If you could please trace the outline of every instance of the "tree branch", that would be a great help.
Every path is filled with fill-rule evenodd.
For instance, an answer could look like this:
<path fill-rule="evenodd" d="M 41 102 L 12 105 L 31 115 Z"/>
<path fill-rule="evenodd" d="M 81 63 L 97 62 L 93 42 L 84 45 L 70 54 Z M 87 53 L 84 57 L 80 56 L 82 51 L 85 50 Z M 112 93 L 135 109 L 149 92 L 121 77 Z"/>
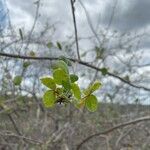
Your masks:
<path fill-rule="evenodd" d="M 120 128 L 121 128 L 131 125 L 146 121 L 150 121 L 150 116 L 146 116 L 146 117 L 139 118 L 132 121 L 126 122 L 115 126 L 105 131 L 101 132 L 91 135 L 83 140 L 82 142 L 78 144 L 76 150 L 80 150 L 80 149 L 83 145 L 84 144 L 90 140 L 91 139 L 97 136 L 104 135 L 108 134 Z"/>
<path fill-rule="evenodd" d="M 54 60 L 58 60 L 60 58 L 58 57 L 39 57 L 27 56 L 12 54 L 0 52 L 0 56 L 19 59 L 35 60 L 50 60 L 50 61 Z M 150 92 L 150 88 L 138 85 L 136 85 L 134 84 L 129 81 L 128 81 L 121 77 L 110 72 L 107 72 L 107 75 L 117 79 L 125 83 L 126 84 L 127 84 L 133 87 L 138 89 L 142 89 L 146 91 Z M 78 62 L 80 64 L 85 66 L 96 70 L 101 71 L 101 68 L 95 66 L 88 63 L 87 62 L 72 58 L 67 58 L 71 61 L 74 62 Z"/>

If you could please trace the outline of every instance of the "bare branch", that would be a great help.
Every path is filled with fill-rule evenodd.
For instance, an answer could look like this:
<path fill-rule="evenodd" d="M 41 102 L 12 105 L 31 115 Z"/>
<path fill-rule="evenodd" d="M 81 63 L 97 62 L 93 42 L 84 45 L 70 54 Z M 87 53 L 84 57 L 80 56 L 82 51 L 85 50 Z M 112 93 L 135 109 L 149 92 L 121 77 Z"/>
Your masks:
<path fill-rule="evenodd" d="M 30 143 L 41 144 L 39 145 L 45 144 L 43 142 L 30 138 L 25 136 L 19 135 L 16 134 L 9 131 L 3 132 L 5 131 L 1 132 L 0 131 L 0 135 L 3 136 L 16 137 L 16 138 L 24 140 L 29 142 Z"/>
<path fill-rule="evenodd" d="M 15 120 L 13 118 L 11 114 L 8 114 L 8 116 L 14 127 L 18 135 L 22 135 L 21 132 L 18 127 Z"/>
<path fill-rule="evenodd" d="M 57 57 L 40 57 L 26 56 L 13 54 L 5 53 L 0 52 L 0 56 L 2 56 L 12 58 L 21 59 L 36 60 L 48 60 L 52 61 L 53 60 L 57 60 L 61 58 Z M 110 76 L 119 80 L 126 84 L 127 84 L 133 87 L 138 89 L 142 89 L 146 91 L 150 92 L 150 88 L 138 85 L 136 85 L 132 83 L 129 81 L 128 81 L 121 77 L 110 72 L 105 73 L 109 76 Z M 90 68 L 93 69 L 100 71 L 101 71 L 101 68 L 95 66 L 84 61 L 83 61 L 76 59 L 72 58 L 67 58 L 71 61 L 74 62 L 78 62 L 80 64 Z"/>
<path fill-rule="evenodd" d="M 84 144 L 90 140 L 91 139 L 97 136 L 104 135 L 108 134 L 120 128 L 126 127 L 127 126 L 136 124 L 142 122 L 146 121 L 150 121 L 150 116 L 146 116 L 148 117 L 144 117 L 136 119 L 132 121 L 126 122 L 115 126 L 105 131 L 101 132 L 91 135 L 85 139 L 80 143 L 78 144 L 76 150 L 80 150 L 80 149 L 83 145 Z"/>
<path fill-rule="evenodd" d="M 97 40 L 99 45 L 102 44 L 99 38 L 99 37 L 96 32 L 92 24 L 89 14 L 84 5 L 82 2 L 82 1 L 79 0 L 79 2 L 81 5 L 85 13 L 87 20 L 89 26 L 94 35 L 94 39 L 95 37 L 96 39 Z"/>
<path fill-rule="evenodd" d="M 79 46 L 78 40 L 78 36 L 77 27 L 75 13 L 75 6 L 74 8 L 75 1 L 71 0 L 70 0 L 72 12 L 73 20 L 74 27 L 75 33 L 76 49 L 77 51 L 78 60 L 80 60 Z"/>
<path fill-rule="evenodd" d="M 25 49 L 27 49 L 29 45 L 33 31 L 34 31 L 35 25 L 36 25 L 39 14 L 40 2 L 42 0 L 38 0 L 38 1 L 35 2 L 37 3 L 33 3 L 37 5 L 35 16 L 35 18 L 30 32 L 29 35 L 27 43 Z"/>

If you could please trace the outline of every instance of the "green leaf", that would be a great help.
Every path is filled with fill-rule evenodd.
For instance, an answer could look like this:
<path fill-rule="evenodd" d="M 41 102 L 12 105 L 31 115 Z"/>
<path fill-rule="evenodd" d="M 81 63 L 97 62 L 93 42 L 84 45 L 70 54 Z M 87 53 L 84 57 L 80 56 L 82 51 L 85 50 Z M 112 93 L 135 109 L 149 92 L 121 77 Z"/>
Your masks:
<path fill-rule="evenodd" d="M 64 56 L 60 56 L 60 58 L 59 56 L 60 60 L 64 61 L 68 66 L 72 66 L 72 64 L 70 60 Z"/>
<path fill-rule="evenodd" d="M 104 76 L 107 75 L 108 71 L 108 69 L 106 68 L 101 68 L 100 70 L 103 76 L 104 74 Z"/>
<path fill-rule="evenodd" d="M 49 90 L 47 91 L 46 91 L 43 97 L 43 102 L 45 107 L 48 108 L 53 107 L 55 103 L 56 99 L 56 97 L 54 91 Z"/>
<path fill-rule="evenodd" d="M 89 95 L 100 88 L 102 85 L 99 81 L 95 81 L 97 82 L 94 82 L 94 84 L 90 85 L 88 88 L 83 91 L 83 92 L 85 95 Z"/>
<path fill-rule="evenodd" d="M 54 79 L 53 79 L 50 77 L 44 77 L 40 79 L 43 84 L 47 87 L 54 90 L 56 89 L 56 85 Z"/>
<path fill-rule="evenodd" d="M 16 86 L 21 84 L 22 80 L 22 77 L 20 76 L 16 76 L 13 81 L 14 85 L 16 85 Z"/>
<path fill-rule="evenodd" d="M 65 71 L 60 68 L 57 69 L 53 72 L 53 76 L 56 83 L 60 85 L 62 85 L 62 82 L 65 81 L 69 80 L 69 76 L 68 75 Z"/>
<path fill-rule="evenodd" d="M 57 43 L 57 47 L 61 50 L 62 50 L 62 47 L 60 43 L 58 41 Z"/>
<path fill-rule="evenodd" d="M 85 104 L 88 110 L 92 112 L 93 112 L 97 110 L 98 102 L 96 96 L 92 95 L 91 95 L 87 97 L 85 101 Z"/>
<path fill-rule="evenodd" d="M 89 95 L 91 92 L 91 86 L 90 86 L 83 91 L 83 92 L 85 95 Z"/>
<path fill-rule="evenodd" d="M 69 73 L 68 67 L 66 63 L 62 60 L 59 60 L 57 63 L 53 64 L 52 68 L 54 69 L 54 70 L 59 68 L 63 70 L 67 73 Z"/>
<path fill-rule="evenodd" d="M 99 81 L 98 81 L 94 82 L 94 83 L 91 87 L 91 91 L 93 92 L 99 89 L 102 85 Z"/>
<path fill-rule="evenodd" d="M 23 34 L 21 29 L 19 29 L 19 33 L 22 41 L 23 41 Z"/>
<path fill-rule="evenodd" d="M 73 83 L 77 81 L 78 80 L 78 76 L 74 74 L 71 74 L 70 77 L 71 82 Z"/>
<path fill-rule="evenodd" d="M 48 44 L 47 42 L 47 47 L 50 49 L 53 45 L 52 41 L 51 43 L 50 41 Z"/>
<path fill-rule="evenodd" d="M 69 80 L 65 81 L 62 81 L 62 84 L 65 89 L 65 90 L 69 91 L 71 89 L 71 85 Z"/>
<path fill-rule="evenodd" d="M 81 58 L 82 57 L 86 56 L 87 52 L 85 52 L 81 54 Z"/>
<path fill-rule="evenodd" d="M 99 59 L 103 58 L 103 54 L 105 50 L 105 48 L 101 47 L 97 47 L 96 45 L 95 50 L 97 55 L 97 59 Z"/>
<path fill-rule="evenodd" d="M 129 82 L 130 80 L 130 78 L 127 74 L 124 78 L 125 80 Z"/>
<path fill-rule="evenodd" d="M 30 66 L 31 63 L 29 62 L 24 62 L 23 64 L 23 68 L 28 68 L 26 67 Z"/>
<path fill-rule="evenodd" d="M 35 57 L 36 55 L 34 51 L 30 51 L 29 55 L 32 57 Z"/>
<path fill-rule="evenodd" d="M 76 83 L 72 83 L 71 87 L 72 89 L 73 95 L 76 97 L 74 98 L 80 99 L 81 97 L 81 92 L 79 87 Z"/>

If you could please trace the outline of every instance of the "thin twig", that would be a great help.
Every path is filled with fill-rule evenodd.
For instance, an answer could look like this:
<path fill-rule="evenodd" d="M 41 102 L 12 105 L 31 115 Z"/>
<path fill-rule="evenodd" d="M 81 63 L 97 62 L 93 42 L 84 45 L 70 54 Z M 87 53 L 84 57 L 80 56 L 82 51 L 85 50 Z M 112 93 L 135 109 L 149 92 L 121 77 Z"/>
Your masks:
<path fill-rule="evenodd" d="M 18 127 L 15 120 L 13 118 L 11 114 L 8 114 L 8 116 L 14 127 L 14 128 L 16 131 L 18 135 L 22 135 L 21 132 Z"/>
<path fill-rule="evenodd" d="M 13 119 L 12 115 L 8 113 L 7 115 L 12 124 L 18 135 L 21 135 L 21 132 L 18 127 L 15 120 Z M 5 112 L 5 109 L 2 105 L 0 108 L 2 108 Z"/>
<path fill-rule="evenodd" d="M 75 6 L 74 8 L 75 1 L 71 0 L 70 0 L 72 13 L 73 19 L 74 29 L 75 31 L 75 35 L 76 47 L 77 52 L 78 60 L 80 60 L 79 45 L 78 40 L 78 36 L 77 27 L 75 13 Z"/>
<path fill-rule="evenodd" d="M 99 37 L 96 32 L 91 21 L 88 11 L 87 11 L 85 6 L 84 5 L 81 0 L 79 0 L 79 2 L 84 10 L 87 20 L 89 26 L 94 35 L 94 36 L 98 42 L 98 43 L 100 47 L 101 42 Z"/>
<path fill-rule="evenodd" d="M 34 3 L 34 4 L 38 5 L 37 6 L 35 14 L 35 18 L 33 24 L 31 28 L 31 31 L 30 31 L 27 43 L 25 49 L 27 49 L 29 45 L 33 31 L 34 31 L 35 25 L 36 25 L 39 14 L 40 2 L 42 0 L 39 0 Z"/>

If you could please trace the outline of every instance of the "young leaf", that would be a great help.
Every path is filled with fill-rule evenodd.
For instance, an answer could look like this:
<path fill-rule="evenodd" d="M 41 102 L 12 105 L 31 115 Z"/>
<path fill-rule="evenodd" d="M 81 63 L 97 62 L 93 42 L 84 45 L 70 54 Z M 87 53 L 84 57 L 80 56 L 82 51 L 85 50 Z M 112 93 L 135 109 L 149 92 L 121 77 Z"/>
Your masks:
<path fill-rule="evenodd" d="M 57 43 L 57 47 L 61 50 L 62 50 L 62 47 L 60 43 L 58 41 Z"/>
<path fill-rule="evenodd" d="M 67 73 L 69 73 L 68 67 L 66 63 L 62 60 L 60 60 L 52 66 L 54 70 L 59 68 L 63 70 Z"/>
<path fill-rule="evenodd" d="M 88 110 L 92 112 L 93 112 L 97 110 L 98 102 L 96 96 L 92 95 L 91 95 L 87 97 L 85 101 L 85 104 Z"/>
<path fill-rule="evenodd" d="M 86 89 L 82 92 L 86 95 L 88 95 L 99 89 L 102 85 L 100 82 L 96 81 L 95 83 L 91 85 Z"/>
<path fill-rule="evenodd" d="M 72 66 L 72 64 L 70 60 L 64 56 L 60 56 L 60 60 L 64 61 L 68 66 Z"/>
<path fill-rule="evenodd" d="M 91 91 L 93 92 L 99 89 L 102 85 L 99 81 L 96 81 L 91 87 Z"/>
<path fill-rule="evenodd" d="M 69 80 L 69 76 L 68 75 L 65 71 L 60 68 L 57 69 L 53 72 L 53 76 L 56 83 L 60 85 L 62 85 L 62 82 L 65 81 Z"/>
<path fill-rule="evenodd" d="M 22 77 L 20 76 L 16 76 L 13 81 L 14 85 L 16 85 L 16 86 L 21 84 L 22 80 Z"/>
<path fill-rule="evenodd" d="M 36 55 L 34 51 L 30 51 L 29 55 L 33 57 L 37 56 Z"/>
<path fill-rule="evenodd" d="M 91 86 L 90 86 L 83 91 L 83 92 L 85 95 L 89 95 L 91 92 Z"/>
<path fill-rule="evenodd" d="M 27 68 L 31 63 L 26 61 L 26 62 L 23 63 L 23 68 Z"/>
<path fill-rule="evenodd" d="M 71 86 L 73 94 L 75 97 L 75 98 L 80 99 L 81 97 L 81 93 L 80 89 L 78 85 L 74 83 L 73 82 Z"/>
<path fill-rule="evenodd" d="M 52 42 L 48 42 L 50 43 L 47 43 L 47 47 L 50 49 L 52 46 L 53 45 Z"/>
<path fill-rule="evenodd" d="M 108 69 L 106 68 L 101 68 L 100 70 L 103 76 L 104 74 L 104 76 L 108 73 Z"/>
<path fill-rule="evenodd" d="M 40 79 L 43 84 L 47 87 L 54 90 L 56 89 L 56 85 L 54 79 L 53 79 L 50 77 L 44 77 Z"/>
<path fill-rule="evenodd" d="M 71 82 L 73 83 L 77 81 L 78 80 L 78 76 L 74 74 L 71 74 L 70 77 Z"/>
<path fill-rule="evenodd" d="M 127 74 L 124 78 L 126 81 L 130 82 L 130 78 Z"/>
<path fill-rule="evenodd" d="M 19 29 L 19 33 L 22 41 L 23 41 L 23 34 L 21 29 Z"/>
<path fill-rule="evenodd" d="M 53 107 L 55 103 L 56 99 L 56 97 L 54 91 L 53 91 L 50 90 L 46 91 L 43 97 L 43 103 L 46 108 Z"/>

